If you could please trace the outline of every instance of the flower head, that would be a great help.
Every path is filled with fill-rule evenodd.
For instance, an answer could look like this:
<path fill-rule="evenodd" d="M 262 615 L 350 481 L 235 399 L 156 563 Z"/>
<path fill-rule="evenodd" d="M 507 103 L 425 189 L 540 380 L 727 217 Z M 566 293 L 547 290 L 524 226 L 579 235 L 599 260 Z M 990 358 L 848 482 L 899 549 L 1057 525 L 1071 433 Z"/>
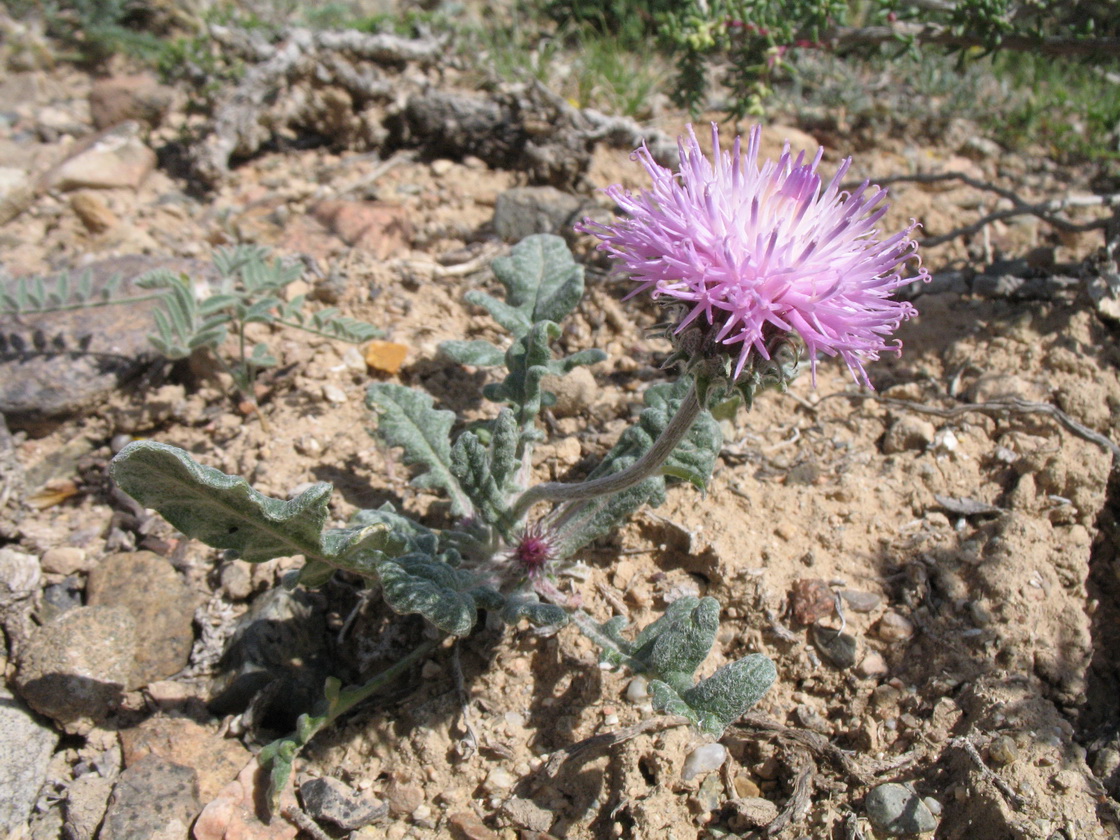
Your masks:
<path fill-rule="evenodd" d="M 756 358 L 769 360 L 774 337 L 795 333 L 805 345 L 814 373 L 818 354 L 842 357 L 857 380 L 871 387 L 863 364 L 885 349 L 901 349 L 886 341 L 901 322 L 917 313 L 910 303 L 890 299 L 891 292 L 908 281 L 900 272 L 908 261 L 917 259 L 917 243 L 909 237 L 917 223 L 882 239 L 876 226 L 886 211 L 886 190 L 864 183 L 850 194 L 839 190 L 852 159 L 844 160 L 826 187 L 817 171 L 823 149 L 808 163 L 803 152 L 794 158 L 787 143 L 779 160 L 758 162 L 761 127 L 752 128 L 744 150 L 737 136 L 730 152 L 720 150 L 717 125 L 712 124 L 713 160 L 703 154 L 691 126 L 679 141 L 680 169 L 675 173 L 657 163 L 645 145 L 633 154 L 652 177 L 652 188 L 635 195 L 616 185 L 605 190 L 630 217 L 608 225 L 585 220 L 578 228 L 601 238 L 600 248 L 619 260 L 616 270 L 639 284 L 627 297 L 648 291 L 664 303 L 681 303 L 687 312 L 670 330 L 675 337 L 700 326 L 705 346 L 733 356 L 732 381 Z M 919 260 L 919 278 L 929 279 Z"/>

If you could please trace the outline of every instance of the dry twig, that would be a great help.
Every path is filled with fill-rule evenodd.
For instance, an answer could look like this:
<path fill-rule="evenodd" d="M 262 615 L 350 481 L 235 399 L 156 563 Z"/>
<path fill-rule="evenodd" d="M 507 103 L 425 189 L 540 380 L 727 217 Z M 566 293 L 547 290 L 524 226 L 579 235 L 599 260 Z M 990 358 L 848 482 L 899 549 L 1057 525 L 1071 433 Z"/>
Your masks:
<path fill-rule="evenodd" d="M 282 816 L 314 840 L 333 840 L 330 836 L 324 832 L 314 820 L 298 807 L 294 805 L 288 805 L 281 810 Z"/>
<path fill-rule="evenodd" d="M 802 819 L 809 809 L 816 766 L 810 754 L 806 749 L 798 749 L 794 751 L 798 768 L 797 776 L 794 781 L 793 792 L 785 806 L 776 818 L 767 825 L 764 831 L 767 837 L 776 836 Z"/>
<path fill-rule="evenodd" d="M 823 396 L 819 402 L 834 398 L 867 399 L 921 413 L 947 418 L 952 418 L 971 412 L 993 415 L 1005 413 L 1048 415 L 1073 434 L 1098 445 L 1112 453 L 1115 458 L 1120 462 L 1120 446 L 1107 437 L 1079 423 L 1053 404 L 1029 401 L 1014 397 L 980 403 L 968 403 L 947 408 L 940 408 L 916 402 L 886 397 L 872 393 L 839 392 Z"/>
<path fill-rule="evenodd" d="M 990 781 L 1011 805 L 1016 810 L 1022 810 L 1027 801 L 1017 793 L 997 774 L 986 765 L 973 743 L 965 737 L 957 737 L 950 742 L 952 746 L 962 749 L 980 772 L 983 777 Z"/>
<path fill-rule="evenodd" d="M 1041 202 L 1029 202 L 1013 191 L 956 171 L 944 173 L 927 173 L 892 176 L 876 180 L 876 185 L 884 187 L 897 183 L 938 183 L 948 181 L 957 181 L 979 190 L 993 193 L 1011 202 L 1013 206 L 987 214 L 971 224 L 956 228 L 942 235 L 925 237 L 920 240 L 922 247 L 933 247 L 963 236 L 974 234 L 994 222 L 1025 215 L 1032 215 L 1060 230 L 1067 232 L 1080 232 L 1107 228 L 1111 220 L 1105 217 L 1084 222 L 1076 222 L 1055 214 L 1074 208 L 1095 207 L 1120 208 L 1120 193 L 1101 195 L 1073 195 Z M 859 185 L 855 182 L 843 185 L 846 189 Z"/>
<path fill-rule="evenodd" d="M 618 744 L 623 743 L 647 732 L 657 732 L 690 724 L 686 717 L 665 715 L 651 718 L 615 731 L 592 736 L 553 753 L 537 772 L 548 778 L 552 778 L 566 762 L 583 753 L 607 749 Z"/>

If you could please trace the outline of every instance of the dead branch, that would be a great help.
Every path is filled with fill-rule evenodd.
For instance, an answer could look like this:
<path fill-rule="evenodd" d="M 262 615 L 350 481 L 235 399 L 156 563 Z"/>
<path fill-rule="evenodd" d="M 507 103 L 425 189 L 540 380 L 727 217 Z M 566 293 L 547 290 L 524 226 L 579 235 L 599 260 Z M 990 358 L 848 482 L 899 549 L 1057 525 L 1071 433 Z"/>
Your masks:
<path fill-rule="evenodd" d="M 971 412 L 993 415 L 1008 413 L 1048 415 L 1073 434 L 1098 445 L 1112 453 L 1115 459 L 1120 463 L 1120 446 L 1107 437 L 1090 429 L 1074 420 L 1067 414 L 1051 403 L 1033 402 L 1014 397 L 980 403 L 970 403 L 944 408 L 940 408 L 916 402 L 886 397 L 872 393 L 837 392 L 822 397 L 820 401 L 840 397 L 855 399 L 867 399 L 921 413 L 947 418 L 952 418 Z"/>
<path fill-rule="evenodd" d="M 816 767 L 811 755 L 806 749 L 794 749 L 795 761 L 798 769 L 793 788 L 793 793 L 779 815 L 766 826 L 764 832 L 767 837 L 772 837 L 781 833 L 802 819 L 809 809 Z"/>
<path fill-rule="evenodd" d="M 826 33 L 821 40 L 838 50 L 867 45 L 913 42 L 953 48 L 989 47 L 983 38 L 968 33 L 951 31 L 948 27 L 935 23 L 919 23 L 900 21 L 889 25 L 861 27 L 837 27 Z M 1023 35 L 1006 35 L 1000 40 L 999 49 L 1034 52 L 1049 56 L 1078 57 L 1106 57 L 1120 54 L 1120 37 L 1102 37 L 1090 38 L 1067 36 L 1050 36 L 1035 38 Z"/>
<path fill-rule="evenodd" d="M 632 739 L 647 732 L 657 732 L 689 724 L 688 718 L 667 715 L 650 718 L 628 727 L 610 732 L 592 736 L 553 753 L 537 772 L 547 778 L 553 778 L 559 770 L 566 762 L 583 753 L 603 750 Z"/>
<path fill-rule="evenodd" d="M 196 171 L 207 184 L 217 184 L 227 173 L 231 158 L 253 155 L 270 136 L 292 116 L 283 111 L 292 107 L 292 98 L 281 95 L 302 85 L 309 87 L 336 86 L 355 102 L 374 100 L 392 101 L 398 87 L 383 76 L 378 66 L 398 67 L 410 63 L 429 65 L 443 57 L 446 41 L 435 37 L 408 39 L 386 33 L 366 34 L 354 30 L 317 32 L 301 28 L 288 29 L 277 43 L 270 43 L 258 34 L 220 26 L 211 26 L 211 36 L 225 48 L 252 64 L 238 85 L 216 108 L 209 135 L 191 151 Z"/>
<path fill-rule="evenodd" d="M 989 780 L 1011 805 L 1017 811 L 1022 809 L 1026 803 L 1025 799 L 1017 793 L 997 774 L 986 765 L 974 745 L 968 738 L 961 737 L 952 739 L 951 745 L 963 750 L 967 755 L 972 763 L 980 772 L 985 779 Z"/>
<path fill-rule="evenodd" d="M 1109 209 L 1120 208 L 1120 193 L 1101 195 L 1074 195 L 1042 202 L 1030 203 L 1013 191 L 975 178 L 960 172 L 949 172 L 891 176 L 877 181 L 877 185 L 885 187 L 897 183 L 938 183 L 948 181 L 956 181 L 979 190 L 993 193 L 1011 202 L 1013 206 L 987 214 L 971 224 L 959 227 L 945 234 L 921 238 L 922 247 L 933 247 L 963 236 L 974 234 L 993 222 L 1025 215 L 1032 215 L 1060 230 L 1067 232 L 1081 232 L 1098 229 L 1106 229 L 1111 223 L 1109 216 L 1084 222 L 1076 222 L 1055 214 L 1072 208 L 1101 207 Z M 858 185 L 858 181 L 842 185 L 846 190 Z"/>
<path fill-rule="evenodd" d="M 791 728 L 758 713 L 748 713 L 736 724 L 736 728 L 769 737 L 795 749 L 806 750 L 827 760 L 859 785 L 870 785 L 874 777 L 862 768 L 853 756 L 831 743 L 826 737 L 815 731 Z"/>

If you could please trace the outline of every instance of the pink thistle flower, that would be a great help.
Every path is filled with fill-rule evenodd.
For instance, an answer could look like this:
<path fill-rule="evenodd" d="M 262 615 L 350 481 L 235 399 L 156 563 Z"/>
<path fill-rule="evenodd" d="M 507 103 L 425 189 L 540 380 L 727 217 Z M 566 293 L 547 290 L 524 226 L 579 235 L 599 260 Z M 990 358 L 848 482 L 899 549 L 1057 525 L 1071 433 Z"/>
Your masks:
<path fill-rule="evenodd" d="M 676 337 L 690 327 L 704 329 L 706 343 L 734 357 L 733 381 L 752 363 L 752 353 L 768 361 L 774 335 L 796 333 L 806 348 L 815 378 L 818 355 L 841 356 L 857 381 L 872 387 L 863 364 L 888 349 L 899 351 L 902 345 L 887 340 L 900 324 L 917 313 L 910 303 L 891 299 L 892 291 L 909 282 L 901 273 L 907 261 L 918 261 L 918 279 L 929 279 L 916 253 L 918 245 L 910 236 L 917 223 L 882 239 L 876 226 L 887 210 L 885 190 L 865 182 L 849 194 L 839 186 L 852 161 L 846 158 L 826 187 L 817 171 L 823 149 L 808 163 L 803 152 L 794 158 L 787 143 L 779 160 L 758 162 L 761 126 L 752 128 L 744 151 L 737 136 L 730 152 L 720 150 L 717 125 L 712 124 L 713 160 L 703 154 L 691 126 L 679 141 L 680 169 L 675 173 L 657 163 L 645 145 L 633 154 L 652 177 L 652 188 L 634 195 L 615 185 L 605 191 L 629 217 L 608 225 L 586 220 L 576 228 L 601 238 L 599 248 L 619 260 L 616 270 L 639 284 L 627 297 L 646 292 L 663 302 L 682 304 L 690 310 L 671 330 Z"/>
<path fill-rule="evenodd" d="M 538 522 L 524 529 L 512 551 L 512 558 L 516 563 L 519 570 L 529 579 L 535 581 L 543 577 L 556 554 L 556 548 L 549 534 Z"/>

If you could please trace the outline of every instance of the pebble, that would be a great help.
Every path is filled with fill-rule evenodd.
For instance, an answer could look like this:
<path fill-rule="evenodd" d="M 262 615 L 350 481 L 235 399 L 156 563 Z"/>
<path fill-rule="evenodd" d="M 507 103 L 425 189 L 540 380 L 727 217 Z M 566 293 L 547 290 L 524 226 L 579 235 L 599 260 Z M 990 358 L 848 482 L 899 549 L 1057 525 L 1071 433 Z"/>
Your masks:
<path fill-rule="evenodd" d="M 250 565 L 243 560 L 233 560 L 223 566 L 220 575 L 220 580 L 223 591 L 230 600 L 241 601 L 248 599 L 252 594 L 254 590 Z"/>
<path fill-rule="evenodd" d="M 53 170 L 52 186 L 64 192 L 83 188 L 104 189 L 138 189 L 154 169 L 157 162 L 156 154 L 144 144 L 136 134 L 138 126 L 134 123 L 125 123 L 106 131 L 87 148 L 65 161 Z"/>
<path fill-rule="evenodd" d="M 410 247 L 413 237 L 413 232 L 409 209 L 401 205 L 382 202 L 328 199 L 319 202 L 313 206 L 311 211 L 314 218 L 348 244 L 370 253 L 372 258 L 380 260 L 387 259 Z"/>
<path fill-rule="evenodd" d="M 460 836 L 469 840 L 499 840 L 499 835 L 484 824 L 480 818 L 472 811 L 455 812 L 447 817 L 450 826 L 457 830 L 450 836 Z"/>
<path fill-rule="evenodd" d="M 119 704 L 122 694 L 132 677 L 136 639 L 136 621 L 125 608 L 105 606 L 86 606 L 73 609 L 38 629 L 29 639 L 23 651 L 16 683 L 18 692 L 37 711 L 57 721 L 69 732 L 84 732 L 103 719 Z"/>
<path fill-rule="evenodd" d="M 486 791 L 492 794 L 500 794 L 510 789 L 516 784 L 517 780 L 514 776 L 502 767 L 495 767 L 487 776 L 483 786 Z"/>
<path fill-rule="evenodd" d="M 775 820 L 780 812 L 778 806 L 770 800 L 757 796 L 744 798 L 735 803 L 736 812 L 734 830 L 741 831 L 748 829 L 765 827 Z"/>
<path fill-rule="evenodd" d="M 40 586 L 41 575 L 40 562 L 35 556 L 7 548 L 0 548 L 0 593 L 6 596 L 25 597 L 35 592 Z"/>
<path fill-rule="evenodd" d="M 577 366 L 563 376 L 545 376 L 540 383 L 543 389 L 555 395 L 556 401 L 551 410 L 556 417 L 569 417 L 576 416 L 593 406 L 600 394 L 600 389 L 591 371 L 585 366 Z"/>
<path fill-rule="evenodd" d="M 913 624 L 905 617 L 893 611 L 887 611 L 880 619 L 877 626 L 877 634 L 880 639 L 892 643 L 904 641 L 912 637 L 914 630 Z"/>
<path fill-rule="evenodd" d="M 40 566 L 43 572 L 66 576 L 74 574 L 87 572 L 91 564 L 83 548 L 68 546 L 49 549 L 40 557 Z"/>
<path fill-rule="evenodd" d="M 188 840 L 191 824 L 201 807 L 196 773 L 193 769 L 169 762 L 157 756 L 151 755 L 123 771 L 114 787 L 99 836 L 99 840 Z"/>
<path fill-rule="evenodd" d="M 347 402 L 347 397 L 345 392 L 339 386 L 332 383 L 327 383 L 322 386 L 322 394 L 327 401 L 333 404 L 340 405 Z"/>
<path fill-rule="evenodd" d="M 422 787 L 399 776 L 394 776 L 384 790 L 384 798 L 388 805 L 390 813 L 395 816 L 400 817 L 410 814 L 425 801 L 425 795 Z"/>
<path fill-rule="evenodd" d="M 839 594 L 850 609 L 855 612 L 860 613 L 867 613 L 876 609 L 882 602 L 882 598 L 879 594 L 854 590 L 841 590 Z"/>
<path fill-rule="evenodd" d="M 936 429 L 932 423 L 919 417 L 905 415 L 894 422 L 885 434 L 883 441 L 883 453 L 888 454 L 900 453 L 910 450 L 925 450 L 934 440 L 936 433 Z"/>
<path fill-rule="evenodd" d="M 89 232 L 96 234 L 101 233 L 116 227 L 120 224 L 120 220 L 97 193 L 91 190 L 80 190 L 72 194 L 70 198 L 70 205 L 75 214 Z"/>
<path fill-rule="evenodd" d="M 709 743 L 697 747 L 686 756 L 682 771 L 682 779 L 687 782 L 700 775 L 709 773 L 721 767 L 727 758 L 727 749 L 720 743 Z"/>
<path fill-rule="evenodd" d="M 122 729 L 119 735 L 125 766 L 133 766 L 152 754 L 167 761 L 196 769 L 201 800 L 206 803 L 217 797 L 221 790 L 235 778 L 253 756 L 237 739 L 221 737 L 205 727 L 187 718 L 156 716 L 148 719 L 138 726 Z"/>
<path fill-rule="evenodd" d="M 920 834 L 935 830 L 939 822 L 919 796 L 910 786 L 896 783 L 886 783 L 873 788 L 866 796 L 865 807 L 869 820 L 876 829 L 890 836 L 904 836 Z"/>
<path fill-rule="evenodd" d="M 1014 740 L 1010 736 L 1004 735 L 999 735 L 992 740 L 988 748 L 988 754 L 991 761 L 996 764 L 1002 766 L 1009 765 L 1015 761 L 1018 755 L 1018 750 Z"/>
<path fill-rule="evenodd" d="M 44 624 L 55 619 L 64 613 L 82 604 L 82 588 L 76 576 L 69 576 L 62 582 L 50 585 L 44 588 L 39 606 L 35 613 L 37 620 Z"/>
<path fill-rule="evenodd" d="M 304 807 L 313 819 L 329 822 L 344 830 L 353 831 L 387 816 L 390 807 L 379 800 L 363 795 L 337 778 L 323 777 L 302 782 L 299 791 Z"/>
<path fill-rule="evenodd" d="M 261 801 L 268 783 L 268 777 L 254 757 L 242 770 L 236 779 L 221 790 L 216 798 L 205 806 L 195 823 L 193 832 L 194 840 L 278 840 L 295 840 L 299 832 L 297 828 L 285 819 L 273 819 L 266 824 L 258 817 L 256 803 Z M 280 809 L 297 805 L 292 787 L 289 785 L 281 792 Z"/>
<path fill-rule="evenodd" d="M 135 653 L 136 664 L 130 688 L 143 686 L 150 682 L 172 676 L 187 665 L 194 640 L 193 617 L 196 600 L 194 593 L 183 581 L 167 560 L 150 551 L 116 553 L 105 558 L 90 573 L 86 590 L 88 604 L 92 606 L 108 606 L 126 608 L 144 631 Z"/>
<path fill-rule="evenodd" d="M 367 367 L 371 370 L 395 376 L 400 370 L 409 352 L 410 346 L 396 342 L 381 340 L 373 340 L 366 346 L 364 354 L 361 358 L 361 371 L 365 371 Z"/>
<path fill-rule="evenodd" d="M 30 816 L 41 788 L 46 780 L 51 757 L 58 739 L 53 730 L 39 723 L 28 709 L 0 683 L 0 835 L 5 836 L 16 831 Z"/>
<path fill-rule="evenodd" d="M 889 667 L 882 654 L 877 651 L 868 651 L 860 662 L 857 671 L 860 676 L 870 679 L 886 676 L 889 672 Z"/>
<path fill-rule="evenodd" d="M 791 609 L 794 617 L 799 624 L 810 625 L 833 614 L 835 610 L 835 595 L 827 582 L 821 579 L 800 579 L 794 582 L 790 594 Z"/>
<path fill-rule="evenodd" d="M 97 129 L 105 129 L 128 120 L 135 120 L 143 123 L 148 127 L 158 127 L 170 108 L 174 98 L 174 90 L 159 83 L 155 76 L 150 74 L 113 76 L 97 79 L 92 84 L 89 96 L 90 116 Z"/>
<path fill-rule="evenodd" d="M 95 773 L 88 773 L 73 780 L 67 789 L 64 807 L 65 821 L 65 836 L 70 840 L 93 840 L 106 812 L 108 801 L 114 786 L 114 782 Z"/>
<path fill-rule="evenodd" d="M 830 664 L 839 669 L 844 670 L 852 668 L 856 663 L 858 656 L 858 643 L 855 637 L 847 633 L 838 633 L 833 629 L 814 625 L 810 634 L 814 645 L 820 653 Z"/>
<path fill-rule="evenodd" d="M 629 701 L 636 704 L 640 704 L 648 700 L 650 697 L 647 678 L 639 675 L 634 677 L 630 682 L 626 691 L 626 696 Z"/>
<path fill-rule="evenodd" d="M 553 813 L 538 805 L 530 799 L 518 797 L 512 797 L 502 805 L 503 813 L 513 822 L 520 827 L 533 831 L 547 833 L 551 828 L 554 817 Z"/>

